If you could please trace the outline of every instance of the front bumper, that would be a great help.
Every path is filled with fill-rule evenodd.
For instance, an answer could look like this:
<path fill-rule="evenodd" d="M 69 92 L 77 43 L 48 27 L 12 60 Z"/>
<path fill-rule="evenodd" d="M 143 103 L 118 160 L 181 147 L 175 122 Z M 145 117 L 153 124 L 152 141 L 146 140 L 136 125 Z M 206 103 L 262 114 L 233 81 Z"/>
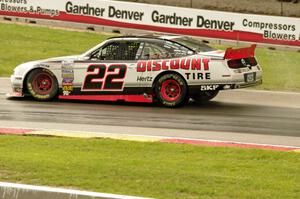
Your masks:
<path fill-rule="evenodd" d="M 11 92 L 7 94 L 7 96 L 12 97 L 24 97 L 23 88 L 23 78 L 19 76 L 12 75 L 10 78 L 11 82 Z"/>

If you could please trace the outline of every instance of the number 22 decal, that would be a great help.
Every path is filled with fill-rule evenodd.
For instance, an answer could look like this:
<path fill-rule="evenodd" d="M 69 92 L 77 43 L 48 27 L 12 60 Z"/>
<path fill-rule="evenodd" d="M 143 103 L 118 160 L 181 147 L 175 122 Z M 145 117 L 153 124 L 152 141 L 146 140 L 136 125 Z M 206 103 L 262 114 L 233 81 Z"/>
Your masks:
<path fill-rule="evenodd" d="M 113 64 L 108 67 L 107 68 L 105 64 L 93 64 L 88 67 L 86 76 L 81 90 L 83 91 L 87 90 L 88 91 L 102 91 L 100 90 L 107 91 L 111 90 L 114 91 L 122 91 L 123 89 L 124 83 L 124 79 L 126 74 L 127 68 L 127 66 L 123 64 Z"/>

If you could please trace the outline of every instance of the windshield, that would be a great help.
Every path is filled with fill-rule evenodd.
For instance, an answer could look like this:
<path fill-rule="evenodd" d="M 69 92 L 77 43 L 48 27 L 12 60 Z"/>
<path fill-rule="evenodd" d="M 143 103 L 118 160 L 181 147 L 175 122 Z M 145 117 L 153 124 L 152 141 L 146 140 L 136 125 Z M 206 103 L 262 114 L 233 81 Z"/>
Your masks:
<path fill-rule="evenodd" d="M 209 46 L 203 42 L 199 40 L 191 38 L 192 37 L 179 37 L 172 39 L 172 40 L 188 47 L 197 52 L 203 52 L 214 51 L 215 49 Z"/>

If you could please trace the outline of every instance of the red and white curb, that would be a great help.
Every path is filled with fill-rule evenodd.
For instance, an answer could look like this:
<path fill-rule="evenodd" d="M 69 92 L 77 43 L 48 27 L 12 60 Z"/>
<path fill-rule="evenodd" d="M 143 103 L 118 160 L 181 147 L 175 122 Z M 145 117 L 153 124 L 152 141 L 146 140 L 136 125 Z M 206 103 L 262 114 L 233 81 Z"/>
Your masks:
<path fill-rule="evenodd" d="M 71 199 L 74 198 L 78 199 L 82 198 L 87 199 L 149 199 L 151 198 L 147 198 L 131 196 L 111 194 L 102 193 L 94 192 L 83 191 L 67 189 L 47 187 L 43 186 L 37 186 L 20 184 L 0 182 L 0 199 L 38 199 L 47 198 L 56 199 L 67 198 Z"/>
<path fill-rule="evenodd" d="M 119 134 L 112 133 L 94 132 L 71 131 L 53 130 L 31 129 L 7 128 L 0 128 L 0 135 L 29 135 L 48 136 L 65 137 L 88 138 L 108 138 L 113 139 L 133 141 L 150 142 L 175 143 L 181 144 L 200 145 L 204 146 L 225 147 L 248 148 L 257 149 L 261 149 L 277 151 L 283 151 L 300 152 L 300 147 L 292 146 L 278 145 L 264 144 L 250 143 L 231 141 L 210 140 L 202 139 L 179 138 L 177 137 L 152 136 L 144 135 Z"/>

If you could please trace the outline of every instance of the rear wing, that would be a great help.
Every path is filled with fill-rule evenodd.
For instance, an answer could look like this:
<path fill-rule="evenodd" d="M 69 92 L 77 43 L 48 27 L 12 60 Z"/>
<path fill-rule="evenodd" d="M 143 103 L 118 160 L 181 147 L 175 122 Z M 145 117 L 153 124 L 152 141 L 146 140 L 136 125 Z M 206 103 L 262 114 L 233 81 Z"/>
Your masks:
<path fill-rule="evenodd" d="M 251 45 L 250 47 L 242 48 L 237 49 L 227 48 L 224 55 L 224 59 L 239 59 L 251 57 L 254 57 L 255 52 L 256 44 Z"/>

